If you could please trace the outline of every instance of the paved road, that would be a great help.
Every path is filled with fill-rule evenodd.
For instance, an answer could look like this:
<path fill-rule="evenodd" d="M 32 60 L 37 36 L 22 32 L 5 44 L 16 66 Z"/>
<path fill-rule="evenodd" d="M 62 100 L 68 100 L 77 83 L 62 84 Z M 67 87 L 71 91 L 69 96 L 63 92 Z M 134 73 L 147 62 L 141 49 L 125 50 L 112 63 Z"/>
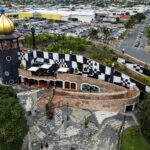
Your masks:
<path fill-rule="evenodd" d="M 149 23 L 150 25 L 150 15 L 148 15 L 147 19 L 143 22 L 136 26 L 136 27 L 132 33 L 128 36 L 126 38 L 120 46 L 119 50 L 122 50 L 124 48 L 126 53 L 138 59 L 147 63 L 150 63 L 150 51 L 149 53 L 143 50 L 145 49 L 139 46 L 140 47 L 136 47 L 134 46 L 136 42 L 138 35 L 141 31 L 144 31 L 144 29 Z M 145 38 L 143 35 L 140 40 L 141 41 L 139 42 L 144 44 L 145 42 Z"/>

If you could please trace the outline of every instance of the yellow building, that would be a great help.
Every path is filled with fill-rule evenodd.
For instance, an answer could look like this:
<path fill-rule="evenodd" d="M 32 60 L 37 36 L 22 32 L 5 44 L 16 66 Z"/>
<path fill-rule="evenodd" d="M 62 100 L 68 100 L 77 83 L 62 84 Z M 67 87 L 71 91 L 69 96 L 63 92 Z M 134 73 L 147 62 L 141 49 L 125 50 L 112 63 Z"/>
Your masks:
<path fill-rule="evenodd" d="M 39 18 L 43 18 L 51 20 L 61 20 L 62 18 L 63 17 L 59 14 L 47 13 L 40 13 L 36 12 L 38 13 L 34 12 L 35 13 L 29 12 L 20 12 L 19 15 L 19 19 L 26 19 L 32 17 Z"/>

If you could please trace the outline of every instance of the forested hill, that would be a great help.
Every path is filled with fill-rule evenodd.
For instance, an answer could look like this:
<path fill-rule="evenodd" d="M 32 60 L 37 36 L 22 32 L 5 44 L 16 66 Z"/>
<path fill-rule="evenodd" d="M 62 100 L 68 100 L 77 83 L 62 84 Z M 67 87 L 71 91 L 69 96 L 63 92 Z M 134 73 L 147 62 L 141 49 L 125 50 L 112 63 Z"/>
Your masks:
<path fill-rule="evenodd" d="M 136 0 L 132 2 L 127 0 L 114 0 L 116 1 L 112 0 L 11 0 L 13 1 L 7 0 L 3 0 L 3 2 L 1 1 L 0 0 L 0 4 L 4 2 L 5 4 L 8 4 L 13 3 L 25 5 L 28 4 L 44 4 L 48 3 L 56 5 L 61 5 L 76 4 L 85 4 L 89 5 L 88 4 L 100 6 L 108 6 L 113 3 L 120 4 L 127 4 L 128 6 L 132 6 L 136 4 L 141 4 L 149 1 L 150 0 L 145 0 L 139 1 L 141 0 Z"/>

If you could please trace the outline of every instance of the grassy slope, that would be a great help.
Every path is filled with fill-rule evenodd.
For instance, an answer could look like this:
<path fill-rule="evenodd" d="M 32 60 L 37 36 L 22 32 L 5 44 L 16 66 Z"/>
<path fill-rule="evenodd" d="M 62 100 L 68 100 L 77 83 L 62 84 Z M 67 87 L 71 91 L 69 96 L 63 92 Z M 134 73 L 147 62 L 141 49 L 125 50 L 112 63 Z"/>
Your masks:
<path fill-rule="evenodd" d="M 139 127 L 137 126 L 133 126 L 135 127 L 131 127 L 127 129 L 124 133 L 122 146 L 122 150 L 150 150 L 150 145 L 146 140 L 141 133 Z"/>

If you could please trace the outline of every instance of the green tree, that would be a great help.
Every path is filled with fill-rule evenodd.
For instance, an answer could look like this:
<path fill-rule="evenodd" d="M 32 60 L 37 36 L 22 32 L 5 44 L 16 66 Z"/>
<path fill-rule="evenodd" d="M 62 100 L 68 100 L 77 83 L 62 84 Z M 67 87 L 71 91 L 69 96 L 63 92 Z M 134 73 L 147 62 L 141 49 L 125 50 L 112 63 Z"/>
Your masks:
<path fill-rule="evenodd" d="M 95 29 L 92 29 L 90 33 L 90 37 L 95 38 L 96 38 L 99 31 Z"/>
<path fill-rule="evenodd" d="M 134 20 L 131 19 L 124 24 L 124 25 L 126 29 L 132 28 L 133 27 L 135 23 Z"/>
<path fill-rule="evenodd" d="M 110 32 L 108 28 L 104 27 L 102 31 L 106 37 L 107 35 L 108 37 L 108 35 Z"/>
<path fill-rule="evenodd" d="M 24 112 L 14 92 L 11 87 L 6 87 L 0 86 L 0 150 L 10 150 L 14 149 L 16 150 L 20 150 L 22 146 L 24 136 L 27 134 L 28 130 L 27 122 L 26 121 Z"/>
<path fill-rule="evenodd" d="M 139 115 L 139 119 L 141 126 L 141 130 L 143 134 L 148 140 L 150 143 L 150 94 L 147 94 L 145 97 L 145 98 L 141 103 L 139 107 L 140 114 Z"/>
<path fill-rule="evenodd" d="M 84 119 L 84 127 L 87 128 L 89 123 L 90 123 L 90 119 L 86 117 Z"/>
<path fill-rule="evenodd" d="M 124 24 L 125 26 L 125 28 L 128 28 L 126 29 L 131 28 L 137 23 L 140 23 L 141 21 L 142 20 L 146 18 L 144 14 L 142 13 L 137 13 L 136 15 L 132 16 L 131 16 L 130 20 L 127 20 L 129 21 Z"/>
<path fill-rule="evenodd" d="M 147 27 L 146 30 L 147 37 L 150 39 L 150 27 Z"/>
<path fill-rule="evenodd" d="M 142 22 L 140 21 L 146 18 L 144 14 L 142 13 L 136 13 L 138 14 L 134 15 L 135 20 L 136 18 L 137 23 L 138 23 Z"/>
<path fill-rule="evenodd" d="M 120 22 L 120 18 L 118 17 L 116 17 L 116 23 L 119 23 Z"/>

